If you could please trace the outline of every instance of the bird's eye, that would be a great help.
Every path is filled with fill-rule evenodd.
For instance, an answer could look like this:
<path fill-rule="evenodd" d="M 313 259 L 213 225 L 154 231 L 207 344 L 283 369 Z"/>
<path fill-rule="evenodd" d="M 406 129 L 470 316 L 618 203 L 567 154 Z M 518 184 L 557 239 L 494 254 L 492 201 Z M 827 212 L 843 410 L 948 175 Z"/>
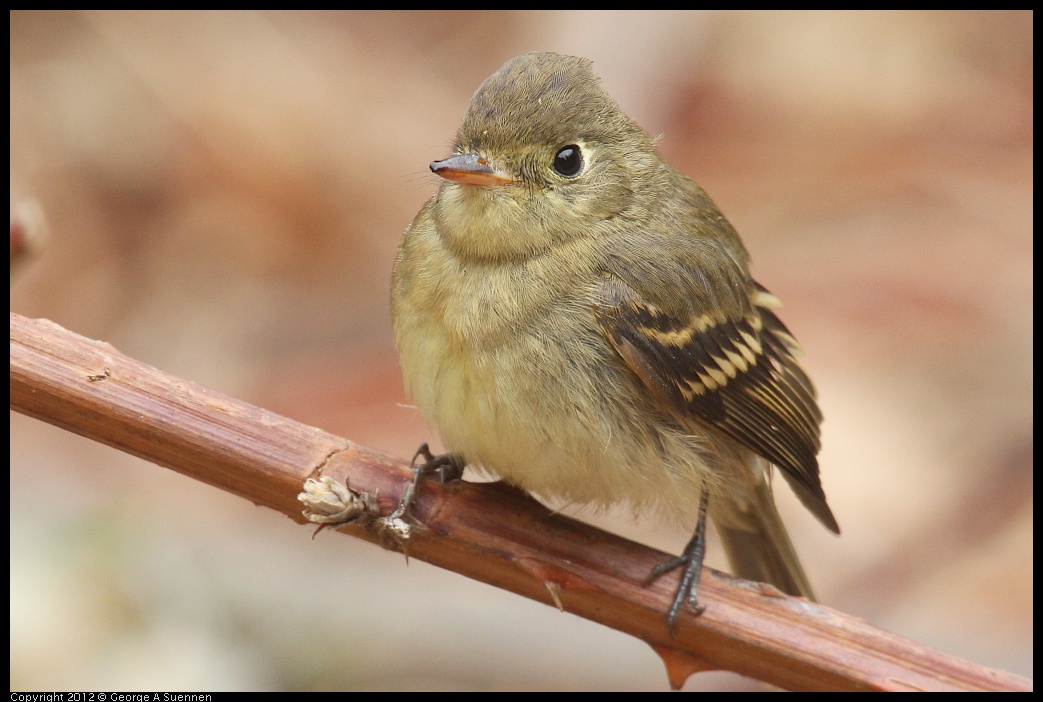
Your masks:
<path fill-rule="evenodd" d="M 563 176 L 571 178 L 579 174 L 583 167 L 583 161 L 581 151 L 579 146 L 575 144 L 570 144 L 561 148 L 555 156 L 553 165 L 556 172 Z"/>

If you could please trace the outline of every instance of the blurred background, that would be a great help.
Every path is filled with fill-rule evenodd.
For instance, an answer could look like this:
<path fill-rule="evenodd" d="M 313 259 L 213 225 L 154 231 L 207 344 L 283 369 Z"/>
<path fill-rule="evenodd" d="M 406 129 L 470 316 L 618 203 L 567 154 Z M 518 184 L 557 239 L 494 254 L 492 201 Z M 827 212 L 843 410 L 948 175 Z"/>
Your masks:
<path fill-rule="evenodd" d="M 463 13 L 249 12 L 11 12 L 11 164 L 13 221 L 46 220 L 47 240 L 12 279 L 12 310 L 112 344 L 140 361 L 403 458 L 431 436 L 404 396 L 392 342 L 387 293 L 399 235 L 438 185 L 427 164 L 445 156 L 470 97 L 482 80 L 516 53 L 546 49 L 586 56 L 624 110 L 656 136 L 665 159 L 703 185 L 742 234 L 753 256 L 754 275 L 786 303 L 781 316 L 801 342 L 825 412 L 822 478 L 844 535 L 827 534 L 777 480 L 780 506 L 822 601 L 899 634 L 983 664 L 1032 676 L 1032 147 L 1032 14 L 1028 12 L 469 12 Z M 11 690 L 656 690 L 668 687 L 662 663 L 646 644 L 604 627 L 343 536 L 313 531 L 228 494 L 12 412 L 11 419 Z M 574 511 L 579 517 L 666 551 L 679 552 L 689 534 L 666 526 Z M 692 676 L 685 689 L 761 689 L 762 685 L 727 672 Z M 725 567 L 722 549 L 711 543 L 708 564 Z"/>

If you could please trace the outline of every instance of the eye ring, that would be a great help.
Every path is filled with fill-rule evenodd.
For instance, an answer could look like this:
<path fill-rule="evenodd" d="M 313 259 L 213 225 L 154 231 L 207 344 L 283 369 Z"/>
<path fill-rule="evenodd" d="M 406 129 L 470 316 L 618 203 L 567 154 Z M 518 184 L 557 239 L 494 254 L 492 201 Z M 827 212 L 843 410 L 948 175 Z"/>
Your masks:
<path fill-rule="evenodd" d="M 582 170 L 584 165 L 581 148 L 576 144 L 569 144 L 560 148 L 555 155 L 553 165 L 555 171 L 560 175 L 567 178 L 572 178 L 578 175 Z"/>

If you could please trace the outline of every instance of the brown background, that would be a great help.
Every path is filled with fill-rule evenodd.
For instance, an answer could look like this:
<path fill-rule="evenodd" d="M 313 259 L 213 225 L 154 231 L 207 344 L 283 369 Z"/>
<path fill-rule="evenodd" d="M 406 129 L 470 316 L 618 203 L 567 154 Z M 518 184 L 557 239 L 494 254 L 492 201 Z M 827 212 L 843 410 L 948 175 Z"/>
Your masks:
<path fill-rule="evenodd" d="M 49 237 L 42 254 L 14 278 L 12 310 L 52 320 L 158 367 L 377 448 L 405 456 L 430 435 L 406 403 L 392 346 L 387 299 L 390 268 L 400 234 L 437 185 L 426 164 L 445 155 L 468 99 L 481 80 L 518 52 L 548 49 L 587 56 L 625 111 L 656 135 L 667 160 L 702 184 L 742 233 L 754 257 L 754 274 L 784 301 L 783 318 L 804 345 L 826 416 L 822 461 L 825 487 L 844 534 L 833 538 L 780 489 L 780 502 L 822 601 L 892 631 L 985 664 L 1032 675 L 1032 14 L 1023 12 L 357 13 L 13 13 L 11 17 L 11 211 L 35 200 L 47 216 Z M 586 621 L 350 539 L 320 535 L 228 495 L 27 418 L 11 414 L 11 686 L 13 690 L 664 689 L 663 665 L 645 644 Z M 676 552 L 688 536 L 665 526 L 579 513 L 619 533 Z M 757 682 L 717 672 L 694 677 L 687 688 L 757 689 Z M 710 563 L 723 567 L 721 548 L 711 544 Z"/>

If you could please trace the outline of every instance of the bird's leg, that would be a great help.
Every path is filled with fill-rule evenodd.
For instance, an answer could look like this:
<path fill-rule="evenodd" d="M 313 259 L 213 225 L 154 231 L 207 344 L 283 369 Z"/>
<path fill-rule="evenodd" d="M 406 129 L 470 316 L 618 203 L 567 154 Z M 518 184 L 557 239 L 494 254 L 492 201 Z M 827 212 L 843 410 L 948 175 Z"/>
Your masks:
<path fill-rule="evenodd" d="M 681 555 L 664 562 L 654 567 L 645 581 L 646 586 L 663 575 L 678 568 L 683 568 L 680 584 L 668 612 L 667 620 L 670 637 L 674 638 L 676 621 L 679 615 L 682 604 L 687 600 L 697 615 L 704 611 L 705 606 L 698 603 L 697 592 L 701 574 L 706 545 L 705 525 L 708 502 L 708 492 L 704 490 L 701 495 L 698 519 L 694 533 Z"/>
<path fill-rule="evenodd" d="M 400 517 L 412 511 L 416 503 L 420 482 L 425 475 L 437 472 L 442 483 L 462 478 L 465 463 L 457 456 L 450 454 L 445 454 L 436 456 L 431 453 L 427 443 L 423 443 L 414 455 L 410 464 L 413 471 L 413 479 L 403 492 L 397 508 L 391 516 Z M 416 465 L 416 460 L 421 457 L 425 458 L 423 463 Z"/>

